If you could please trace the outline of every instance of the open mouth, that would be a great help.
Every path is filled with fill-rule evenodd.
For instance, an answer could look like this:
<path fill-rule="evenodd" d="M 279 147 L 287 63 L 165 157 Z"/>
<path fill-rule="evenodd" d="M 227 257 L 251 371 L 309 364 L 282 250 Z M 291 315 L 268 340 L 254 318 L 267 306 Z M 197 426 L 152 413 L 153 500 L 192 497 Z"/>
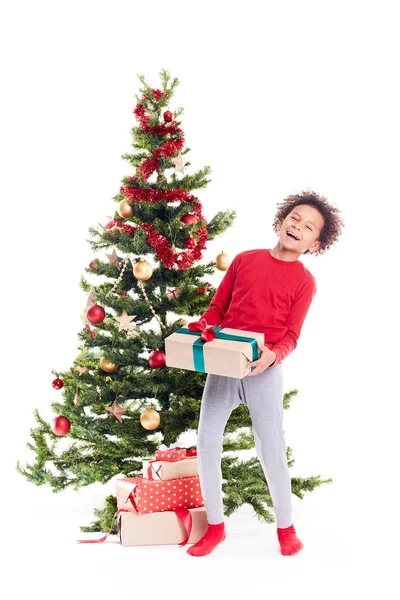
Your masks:
<path fill-rule="evenodd" d="M 288 231 L 286 232 L 287 236 L 288 237 L 289 237 L 297 241 L 299 241 L 299 239 L 292 231 Z"/>

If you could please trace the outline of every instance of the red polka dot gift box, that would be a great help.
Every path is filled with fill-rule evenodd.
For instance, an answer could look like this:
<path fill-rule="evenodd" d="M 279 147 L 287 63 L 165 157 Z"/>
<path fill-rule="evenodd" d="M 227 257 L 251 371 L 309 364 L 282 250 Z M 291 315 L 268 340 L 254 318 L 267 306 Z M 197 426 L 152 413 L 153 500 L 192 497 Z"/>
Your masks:
<path fill-rule="evenodd" d="M 169 481 L 154 481 L 140 477 L 124 478 L 116 480 L 116 488 L 117 508 L 123 510 L 141 514 L 146 514 L 171 510 L 178 508 L 192 508 L 204 506 L 204 502 L 201 490 L 198 476 L 174 479 Z"/>
<path fill-rule="evenodd" d="M 157 461 L 161 461 L 174 462 L 186 459 L 187 452 L 185 448 L 174 448 L 166 449 L 159 449 L 155 451 L 155 457 Z"/>

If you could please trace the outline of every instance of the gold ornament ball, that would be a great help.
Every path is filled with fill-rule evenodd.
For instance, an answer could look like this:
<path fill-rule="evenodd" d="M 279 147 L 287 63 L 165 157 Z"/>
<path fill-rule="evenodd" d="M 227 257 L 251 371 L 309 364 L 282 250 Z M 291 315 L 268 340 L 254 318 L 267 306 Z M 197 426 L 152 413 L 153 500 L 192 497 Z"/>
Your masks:
<path fill-rule="evenodd" d="M 112 362 L 108 360 L 103 356 L 100 359 L 100 368 L 104 371 L 110 373 L 112 373 L 118 370 L 119 366 L 119 365 Z"/>
<path fill-rule="evenodd" d="M 136 279 L 143 281 L 150 279 L 152 275 L 153 271 L 152 266 L 145 260 L 139 260 L 141 261 L 136 262 L 133 269 L 133 274 Z"/>
<path fill-rule="evenodd" d="M 141 414 L 140 419 L 140 424 L 147 430 L 152 430 L 156 429 L 159 425 L 161 420 L 160 415 L 156 410 L 152 409 L 147 409 Z"/>
<path fill-rule="evenodd" d="M 122 218 L 129 218 L 133 215 L 133 211 L 132 207 L 129 202 L 125 199 L 123 199 L 123 200 L 119 202 L 118 207 L 116 211 Z"/>
<path fill-rule="evenodd" d="M 188 322 L 188 321 L 182 318 L 179 319 L 173 323 L 173 327 L 175 328 L 179 328 L 187 326 Z"/>
<path fill-rule="evenodd" d="M 229 267 L 232 261 L 232 257 L 228 254 L 224 252 L 222 252 L 216 256 L 216 266 L 218 270 L 224 271 L 228 270 Z"/>

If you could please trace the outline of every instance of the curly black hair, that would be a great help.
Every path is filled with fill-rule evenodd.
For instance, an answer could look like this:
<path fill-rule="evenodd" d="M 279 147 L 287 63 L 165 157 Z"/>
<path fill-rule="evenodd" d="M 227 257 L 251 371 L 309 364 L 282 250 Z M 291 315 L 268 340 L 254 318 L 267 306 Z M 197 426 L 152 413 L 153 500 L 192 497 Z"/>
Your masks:
<path fill-rule="evenodd" d="M 304 191 L 299 194 L 290 195 L 276 205 L 279 207 L 273 222 L 273 230 L 278 234 L 280 224 L 295 207 L 301 204 L 311 205 L 319 211 L 324 219 L 324 225 L 319 236 L 320 246 L 312 255 L 321 255 L 327 251 L 332 245 L 336 243 L 340 235 L 345 224 L 338 208 L 331 205 L 325 197 L 320 195 L 313 191 Z M 304 254 L 310 253 L 307 249 Z"/>

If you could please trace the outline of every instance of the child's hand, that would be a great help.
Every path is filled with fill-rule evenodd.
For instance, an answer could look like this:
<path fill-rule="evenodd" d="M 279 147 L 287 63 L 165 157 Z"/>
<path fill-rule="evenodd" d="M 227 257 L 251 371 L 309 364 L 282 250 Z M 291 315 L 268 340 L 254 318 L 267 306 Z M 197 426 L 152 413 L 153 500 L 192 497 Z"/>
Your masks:
<path fill-rule="evenodd" d="M 267 369 L 276 359 L 276 353 L 272 351 L 266 346 L 262 346 L 258 341 L 257 344 L 258 348 L 261 353 L 261 355 L 259 359 L 253 362 L 249 361 L 248 366 L 249 370 L 252 366 L 257 367 L 252 371 L 246 374 L 246 376 L 253 376 L 261 373 Z"/>

